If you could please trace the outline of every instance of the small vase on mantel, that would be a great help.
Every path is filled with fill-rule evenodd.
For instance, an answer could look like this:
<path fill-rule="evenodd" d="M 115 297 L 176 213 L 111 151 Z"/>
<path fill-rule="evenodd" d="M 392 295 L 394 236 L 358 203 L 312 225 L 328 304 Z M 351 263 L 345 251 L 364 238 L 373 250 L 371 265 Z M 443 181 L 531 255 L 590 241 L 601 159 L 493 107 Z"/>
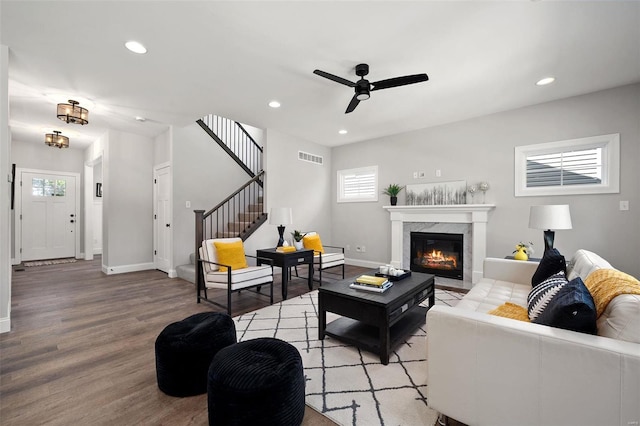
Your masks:
<path fill-rule="evenodd" d="M 391 196 L 390 198 L 390 202 L 392 206 L 396 206 L 397 204 L 398 197 L 396 196 Z"/>

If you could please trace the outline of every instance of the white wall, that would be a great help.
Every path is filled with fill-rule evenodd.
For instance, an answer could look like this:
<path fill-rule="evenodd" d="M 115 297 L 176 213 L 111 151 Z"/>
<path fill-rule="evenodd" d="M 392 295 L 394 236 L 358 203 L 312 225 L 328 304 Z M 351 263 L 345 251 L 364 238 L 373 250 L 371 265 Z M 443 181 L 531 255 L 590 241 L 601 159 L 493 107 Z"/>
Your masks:
<path fill-rule="evenodd" d="M 103 265 L 106 273 L 114 273 L 153 268 L 153 140 L 147 137 L 110 130 L 104 144 L 103 172 Z"/>
<path fill-rule="evenodd" d="M 379 164 L 379 183 L 381 188 L 391 183 L 405 184 L 458 180 L 465 180 L 470 184 L 486 180 L 490 185 L 485 202 L 498 205 L 488 221 L 488 256 L 501 257 L 510 254 L 518 241 L 533 241 L 539 255 L 543 249 L 542 231 L 528 228 L 529 206 L 539 204 L 570 204 L 574 229 L 556 232 L 555 246 L 568 257 L 580 247 L 597 252 L 617 267 L 635 276 L 640 276 L 638 257 L 640 250 L 640 134 L 640 83 L 598 92 L 417 131 L 334 148 L 332 152 L 333 170 L 332 174 L 333 234 L 338 243 L 352 246 L 346 257 L 377 262 L 388 262 L 390 258 L 390 224 L 388 214 L 381 206 L 390 204 L 387 196 L 381 195 L 377 203 L 336 204 L 335 176 L 337 170 Z M 544 197 L 514 197 L 514 146 L 578 138 L 619 132 L 621 136 L 621 192 L 617 194 L 579 195 Z M 630 211 L 619 211 L 619 200 L 629 200 Z M 413 171 L 426 171 L 426 179 L 413 179 Z M 355 244 L 367 246 L 367 253 L 355 253 Z M 404 190 L 399 196 L 399 204 L 404 204 Z M 435 170 L 441 170 L 442 177 L 435 177 Z"/>
<path fill-rule="evenodd" d="M 0 333 L 10 332 L 11 292 L 11 243 L 13 239 L 11 225 L 11 212 L 10 207 L 11 185 L 5 177 L 10 175 L 11 169 L 11 140 L 9 124 L 8 77 L 9 54 L 7 46 L 0 45 L 0 236 Z"/>

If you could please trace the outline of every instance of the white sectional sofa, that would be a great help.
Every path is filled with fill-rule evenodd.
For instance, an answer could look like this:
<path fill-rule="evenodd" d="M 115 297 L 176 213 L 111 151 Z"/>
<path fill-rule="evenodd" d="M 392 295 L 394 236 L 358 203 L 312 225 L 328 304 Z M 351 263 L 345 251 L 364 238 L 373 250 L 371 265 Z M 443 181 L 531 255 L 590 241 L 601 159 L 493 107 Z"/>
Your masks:
<path fill-rule="evenodd" d="M 638 425 L 640 421 L 640 343 L 613 338 L 587 334 L 491 315 L 486 313 L 508 301 L 526 307 L 528 294 L 531 289 L 531 278 L 537 267 L 538 263 L 489 258 L 484 261 L 484 276 L 455 307 L 434 306 L 427 313 L 428 405 L 444 415 L 469 425 L 572 425 L 623 426 Z M 598 333 L 632 340 L 640 334 L 640 295 L 621 295 L 612 300 L 598 321 Z M 584 280 L 593 271 L 599 268 L 612 268 L 608 262 L 591 252 L 579 249 L 568 264 L 567 274 L 569 279 L 579 276 Z"/>

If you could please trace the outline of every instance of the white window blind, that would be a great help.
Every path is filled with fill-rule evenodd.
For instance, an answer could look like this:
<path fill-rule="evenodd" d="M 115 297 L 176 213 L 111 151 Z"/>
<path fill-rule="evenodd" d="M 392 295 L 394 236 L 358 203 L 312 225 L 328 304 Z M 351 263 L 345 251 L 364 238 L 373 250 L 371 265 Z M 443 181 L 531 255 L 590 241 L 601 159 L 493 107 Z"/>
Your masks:
<path fill-rule="evenodd" d="M 338 193 L 337 202 L 369 202 L 378 200 L 378 170 L 376 165 L 362 168 L 343 170 L 338 171 L 337 181 L 338 181 Z"/>
<path fill-rule="evenodd" d="M 602 184 L 602 146 L 597 148 L 538 155 L 532 155 L 527 157 L 527 187 L 579 185 L 592 184 Z"/>
<path fill-rule="evenodd" d="M 606 135 L 516 147 L 515 152 L 515 196 L 521 196 L 561 195 L 578 194 L 612 193 L 619 192 L 619 134 Z"/>

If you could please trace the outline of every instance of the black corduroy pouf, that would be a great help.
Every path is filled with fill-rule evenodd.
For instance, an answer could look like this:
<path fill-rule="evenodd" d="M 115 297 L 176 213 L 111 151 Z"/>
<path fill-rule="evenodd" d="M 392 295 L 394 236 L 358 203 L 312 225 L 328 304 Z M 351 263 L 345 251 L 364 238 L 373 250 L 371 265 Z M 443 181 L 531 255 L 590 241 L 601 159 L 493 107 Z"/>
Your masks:
<path fill-rule="evenodd" d="M 213 359 L 208 374 L 208 412 L 210 425 L 300 425 L 304 417 L 305 405 L 305 381 L 301 356 L 296 348 L 290 344 L 281 340 L 272 338 L 259 338 L 241 342 L 220 350 Z"/>
<path fill-rule="evenodd" d="M 158 386 L 165 393 L 172 396 L 183 397 L 207 393 L 207 374 L 210 363 L 219 350 L 237 342 L 235 324 L 229 315 L 215 312 L 205 312 L 190 316 L 181 321 L 170 324 L 158 335 L 155 343 L 156 369 Z"/>

